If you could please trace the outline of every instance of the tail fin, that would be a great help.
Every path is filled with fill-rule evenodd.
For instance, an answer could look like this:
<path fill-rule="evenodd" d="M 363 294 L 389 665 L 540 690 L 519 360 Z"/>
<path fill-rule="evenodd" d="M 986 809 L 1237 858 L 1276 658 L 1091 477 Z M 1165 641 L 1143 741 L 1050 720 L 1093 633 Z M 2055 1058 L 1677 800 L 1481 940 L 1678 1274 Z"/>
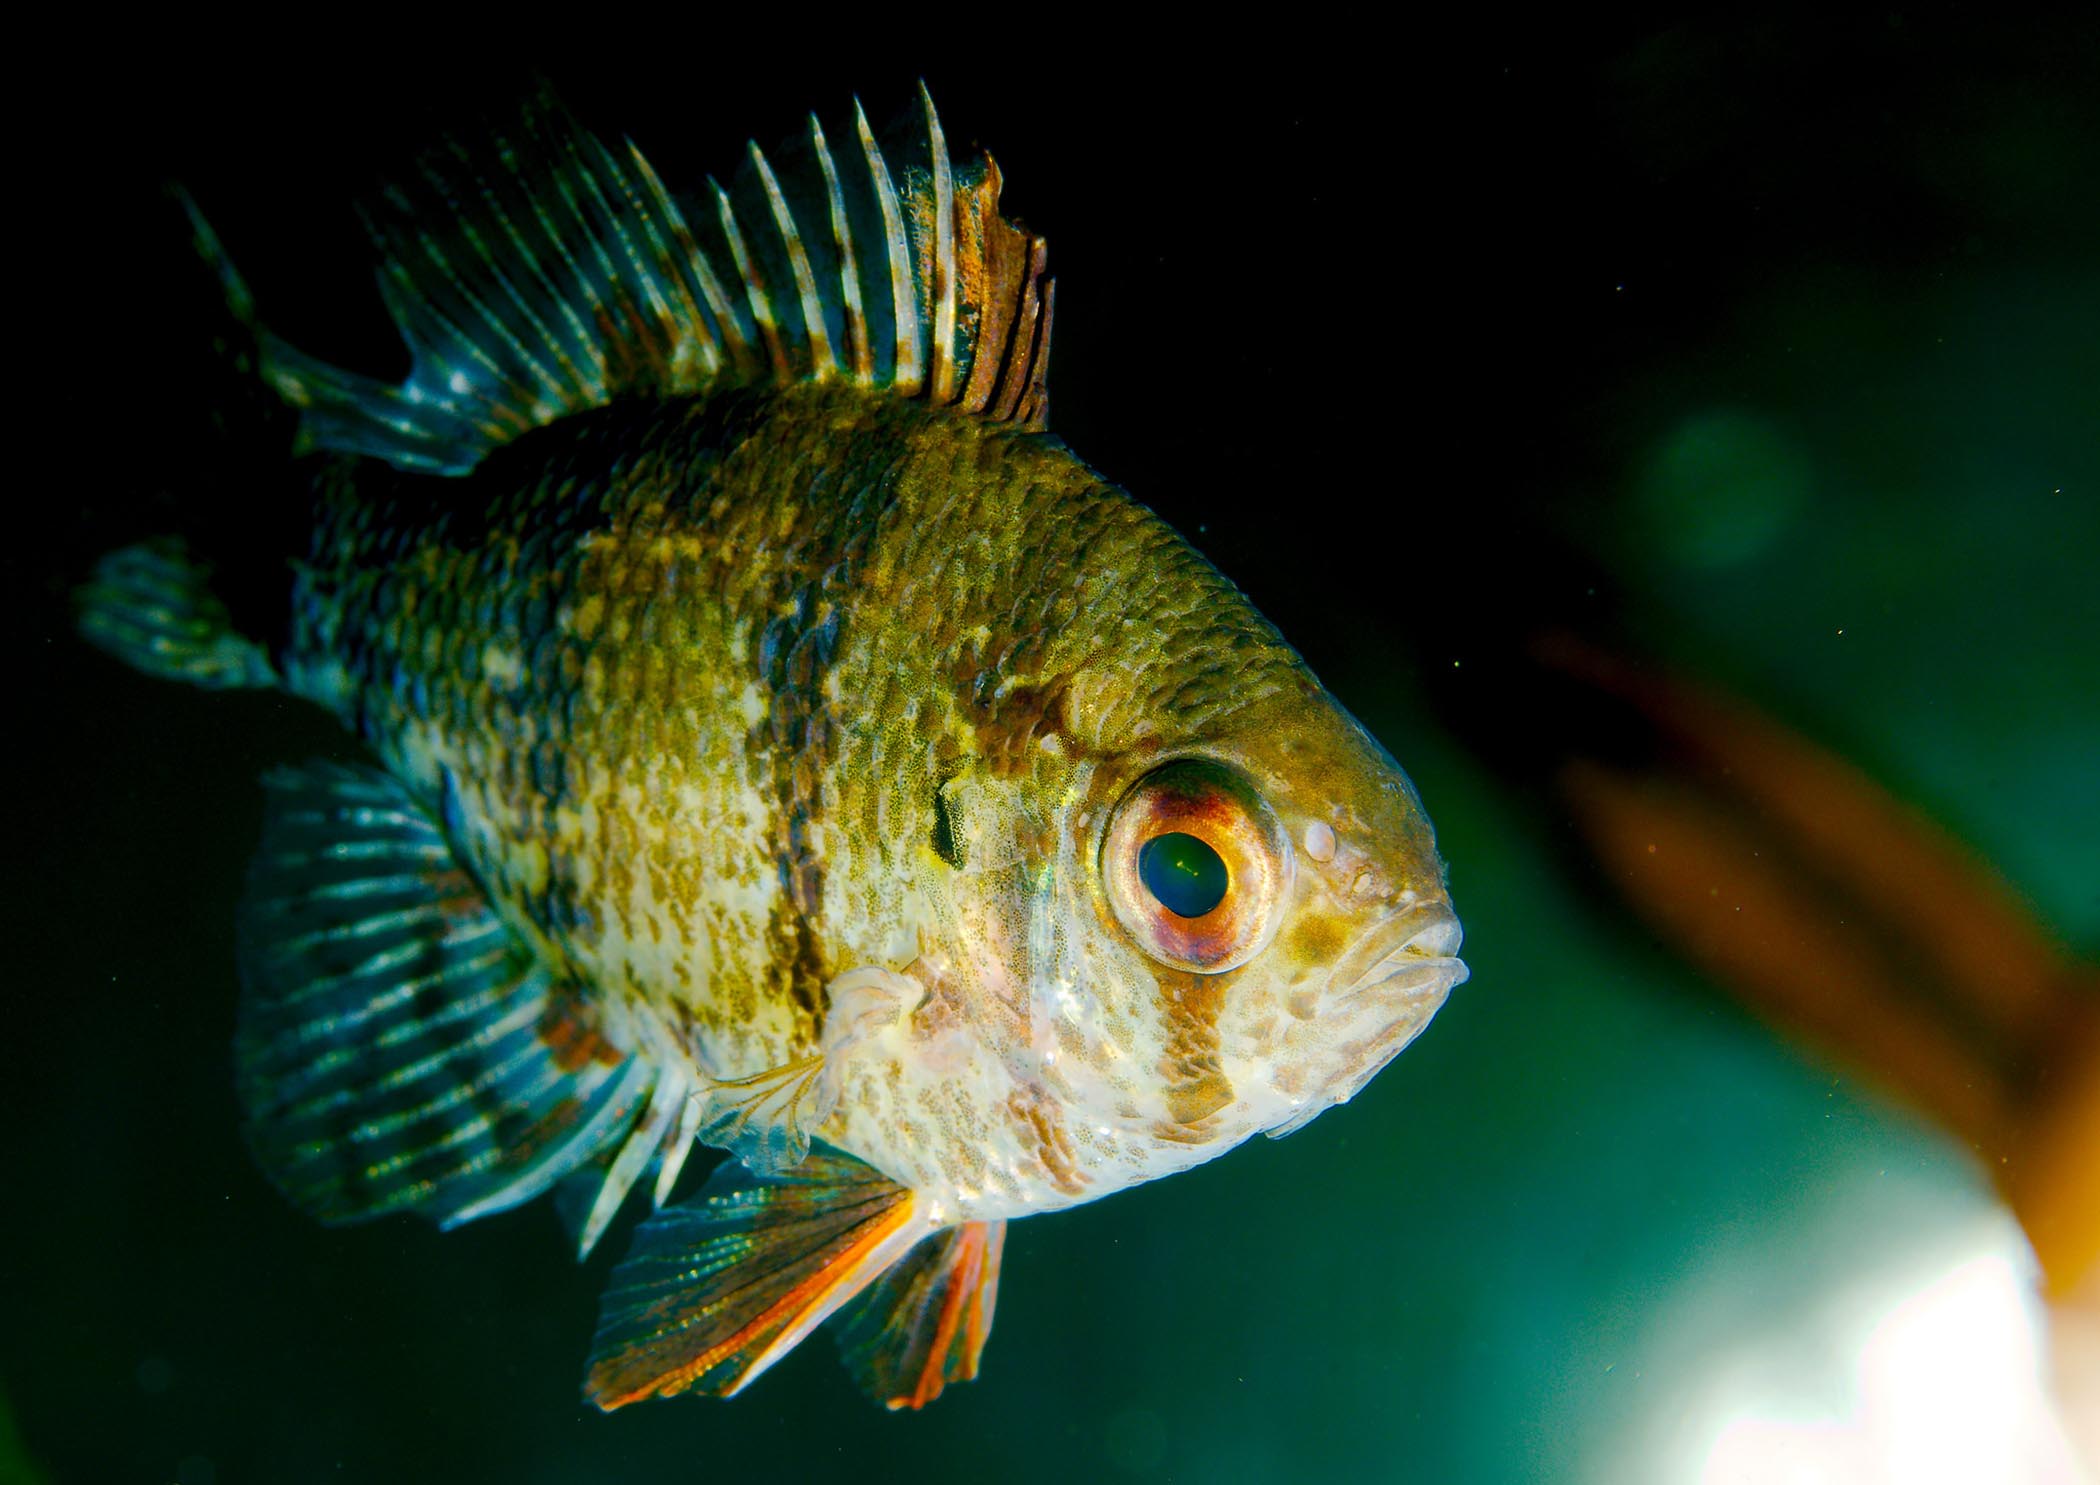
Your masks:
<path fill-rule="evenodd" d="M 235 632 L 227 608 L 209 587 L 210 568 L 190 553 L 180 538 L 158 538 L 110 552 L 97 563 L 90 581 L 76 592 L 78 629 L 89 642 L 147 674 L 215 689 L 275 686 L 278 677 L 262 647 Z"/>
<path fill-rule="evenodd" d="M 178 461 L 205 466 L 175 472 L 176 483 L 203 487 L 198 494 L 181 499 L 183 535 L 156 535 L 103 555 L 75 594 L 76 624 L 85 640 L 147 674 L 215 689 L 274 686 L 278 678 L 264 646 L 242 632 L 270 632 L 290 586 L 281 568 L 269 563 L 215 560 L 211 554 L 244 554 L 281 547 L 279 523 L 303 516 L 300 501 L 234 498 L 244 486 L 280 484 L 288 467 L 296 419 L 262 378 L 264 334 L 255 323 L 252 298 L 210 228 L 185 194 L 171 188 L 170 196 L 186 217 L 194 251 L 217 282 L 203 398 L 215 427 L 204 448 L 184 449 Z"/>

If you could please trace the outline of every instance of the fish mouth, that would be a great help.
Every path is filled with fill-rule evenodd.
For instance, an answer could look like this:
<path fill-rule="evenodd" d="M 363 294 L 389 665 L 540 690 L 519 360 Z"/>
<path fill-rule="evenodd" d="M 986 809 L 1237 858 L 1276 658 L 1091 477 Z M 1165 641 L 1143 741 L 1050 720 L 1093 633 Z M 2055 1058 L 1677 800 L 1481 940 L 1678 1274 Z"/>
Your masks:
<path fill-rule="evenodd" d="M 1353 1097 L 1412 1041 L 1441 1006 L 1449 991 L 1468 977 L 1469 969 L 1455 954 L 1461 943 L 1461 927 L 1447 902 L 1409 902 L 1380 919 L 1338 959 L 1330 976 L 1324 1018 L 1366 1033 L 1345 1039 L 1340 1050 L 1341 1074 L 1318 1095 L 1296 1106 L 1264 1133 L 1279 1139 L 1303 1127 L 1320 1113 Z"/>
<path fill-rule="evenodd" d="M 1461 925 L 1447 902 L 1440 899 L 1407 903 L 1375 922 L 1336 962 L 1329 978 L 1329 994 L 1337 1004 L 1348 1004 L 1373 995 L 1384 998 L 1396 993 L 1444 992 L 1466 980 L 1470 970 L 1456 955 L 1462 940 Z"/>

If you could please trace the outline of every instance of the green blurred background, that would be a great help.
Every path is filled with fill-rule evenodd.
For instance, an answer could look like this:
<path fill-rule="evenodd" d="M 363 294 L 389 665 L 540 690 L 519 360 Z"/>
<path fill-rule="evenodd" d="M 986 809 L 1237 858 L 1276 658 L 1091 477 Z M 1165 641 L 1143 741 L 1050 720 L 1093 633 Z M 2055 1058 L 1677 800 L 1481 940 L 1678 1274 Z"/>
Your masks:
<path fill-rule="evenodd" d="M 54 318 L 17 360 L 58 359 L 18 426 L 10 568 L 27 832 L 12 875 L 4 1171 L 1 1477 L 155 1481 L 699 1478 L 1685 1480 L 1742 1369 L 1807 1409 L 1844 1392 L 1849 1361 L 1817 1328 L 1835 1297 L 1944 1267 L 1971 1247 L 1993 1199 L 1960 1150 L 1763 1030 L 1611 905 L 1534 773 L 1506 764 L 1497 737 L 1550 752 L 1558 723 L 1500 665 L 1512 635 L 1542 620 L 1608 630 L 1746 696 L 1847 755 L 1979 849 L 2060 935 L 2100 948 L 2100 47 L 2088 18 L 2025 27 L 1900 10 L 1840 21 L 1421 30 L 1402 43 L 1336 28 L 1297 46 L 1190 29 L 1184 52 L 1132 52 L 1107 33 L 926 49 L 885 29 L 802 46 L 673 31 L 601 52 L 403 57 L 263 34 L 273 65 L 174 48 L 74 71 L 18 205 L 44 230 L 31 308 Z M 311 351 L 386 372 L 394 355 L 348 200 L 437 128 L 501 106 L 539 68 L 602 130 L 631 133 L 675 184 L 860 93 L 882 114 L 925 74 L 955 136 L 998 151 L 1012 209 L 1049 237 L 1060 286 L 1052 426 L 1211 553 L 1406 764 L 1438 825 L 1474 974 L 1419 1042 L 1345 1110 L 1181 1177 L 1013 1229 L 985 1376 L 914 1417 L 866 1405 L 818 1339 L 733 1403 L 667 1402 L 601 1417 L 578 1403 L 597 1290 L 625 1235 L 577 1268 L 544 1204 L 442 1235 L 408 1220 L 331 1232 L 293 1214 L 246 1160 L 229 1085 L 233 905 L 259 820 L 258 772 L 347 743 L 293 703 L 156 686 L 83 649 L 66 630 L 64 586 L 93 552 L 201 496 L 185 484 L 208 421 L 197 289 L 156 184 L 178 175 L 211 214 L 277 326 Z"/>

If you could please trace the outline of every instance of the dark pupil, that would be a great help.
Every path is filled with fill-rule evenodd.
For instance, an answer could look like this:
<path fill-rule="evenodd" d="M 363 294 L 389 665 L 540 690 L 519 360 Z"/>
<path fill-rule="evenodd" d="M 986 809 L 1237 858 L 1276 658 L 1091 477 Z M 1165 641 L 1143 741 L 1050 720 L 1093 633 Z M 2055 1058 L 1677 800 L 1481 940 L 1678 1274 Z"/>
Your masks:
<path fill-rule="evenodd" d="M 1168 833 L 1147 841 L 1140 850 L 1138 865 L 1142 883 L 1167 910 L 1183 918 L 1198 918 L 1213 910 L 1225 896 L 1229 883 L 1227 868 L 1219 854 L 1207 843 L 1187 833 Z"/>

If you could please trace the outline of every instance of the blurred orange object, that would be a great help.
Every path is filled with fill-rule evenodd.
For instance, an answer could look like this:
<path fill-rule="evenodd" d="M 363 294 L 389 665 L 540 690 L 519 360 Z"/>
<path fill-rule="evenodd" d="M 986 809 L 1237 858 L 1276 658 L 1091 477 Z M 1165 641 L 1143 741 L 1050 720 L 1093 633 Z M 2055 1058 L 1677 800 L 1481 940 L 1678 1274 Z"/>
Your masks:
<path fill-rule="evenodd" d="M 1849 763 L 1746 705 L 1564 634 L 1539 641 L 1533 655 L 1549 669 L 1618 705 L 1642 742 L 1631 762 L 1623 745 L 1561 758 L 1554 782 L 1608 881 L 1640 918 L 1760 1016 L 1916 1108 L 1976 1151 L 2029 1237 L 2054 1311 L 2058 1386 L 2072 1431 L 2100 1470 L 2100 971 L 2073 956 L 1980 859 Z"/>

